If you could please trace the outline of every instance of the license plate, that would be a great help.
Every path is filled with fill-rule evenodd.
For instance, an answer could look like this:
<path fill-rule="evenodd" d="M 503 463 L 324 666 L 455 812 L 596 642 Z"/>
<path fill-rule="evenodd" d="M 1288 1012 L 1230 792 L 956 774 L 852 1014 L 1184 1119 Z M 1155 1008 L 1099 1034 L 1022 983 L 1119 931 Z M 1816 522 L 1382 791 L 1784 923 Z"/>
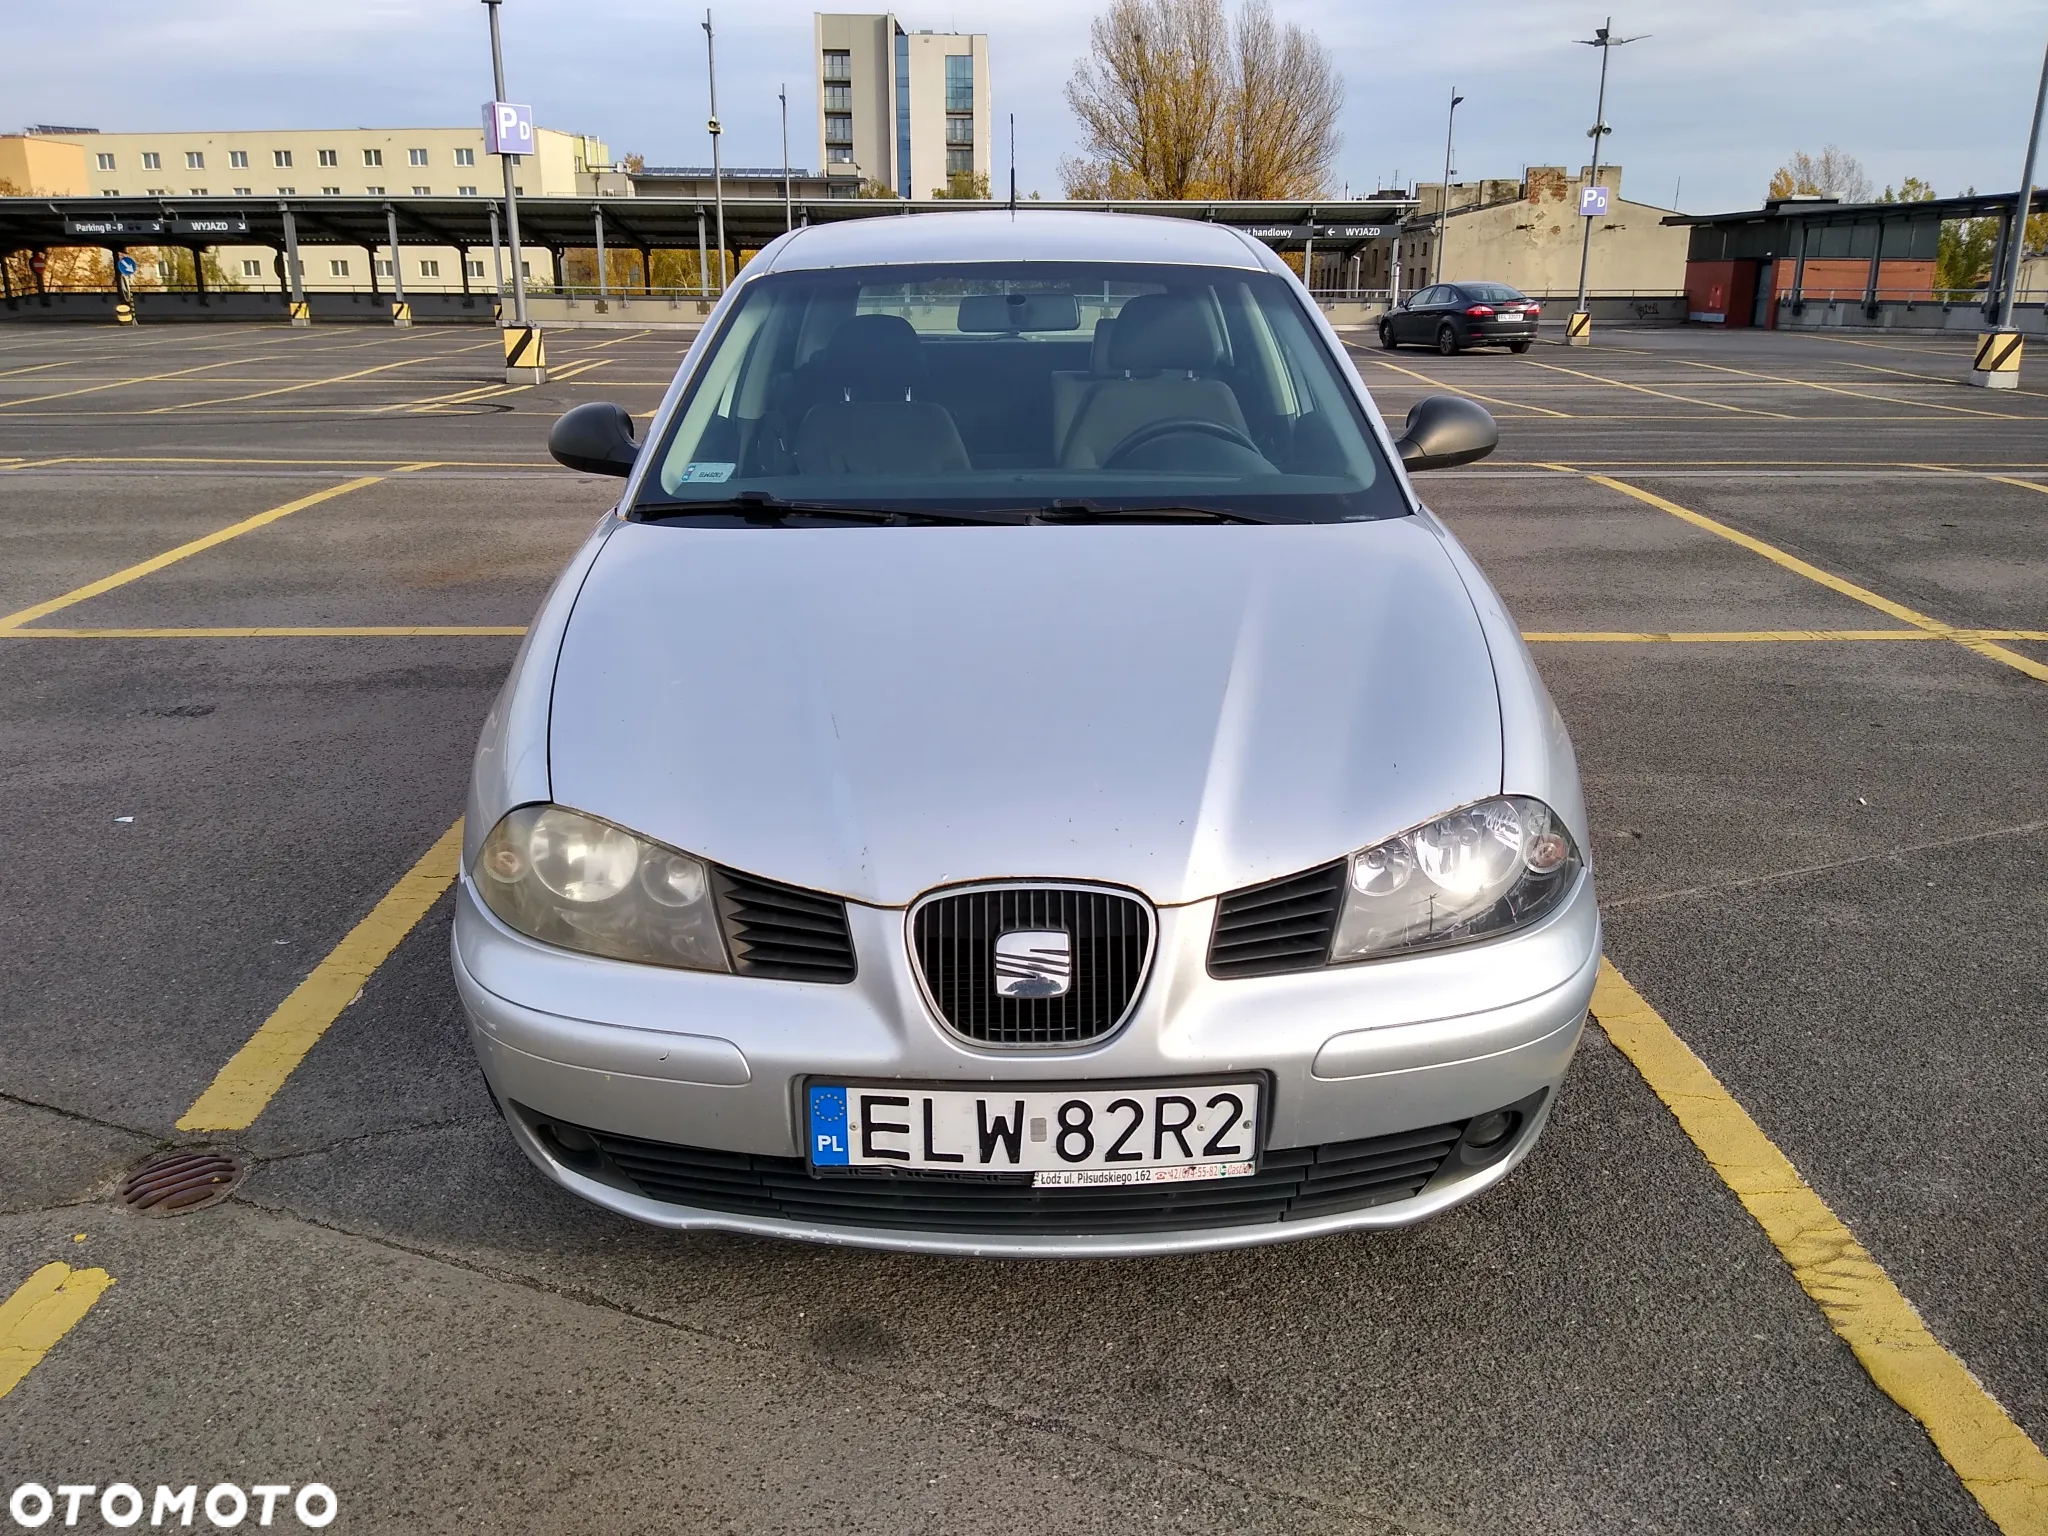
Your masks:
<path fill-rule="evenodd" d="M 807 1160 L 818 1171 L 855 1168 L 980 1174 L 1029 1173 L 1040 1188 L 1176 1182 L 1244 1176 L 1254 1172 L 1259 1131 L 1260 1085 L 1256 1079 L 1192 1085 L 1176 1083 L 1107 1088 L 951 1089 L 901 1085 L 809 1084 L 807 1094 Z"/>

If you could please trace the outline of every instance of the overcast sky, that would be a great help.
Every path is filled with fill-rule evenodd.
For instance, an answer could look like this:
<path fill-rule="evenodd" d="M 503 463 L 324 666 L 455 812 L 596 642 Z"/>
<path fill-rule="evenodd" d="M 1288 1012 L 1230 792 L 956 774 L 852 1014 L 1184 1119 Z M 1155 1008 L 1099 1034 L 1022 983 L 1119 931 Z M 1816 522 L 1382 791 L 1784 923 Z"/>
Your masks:
<path fill-rule="evenodd" d="M 1771 172 L 1792 150 L 1836 142 L 1860 159 L 1878 186 L 1917 173 L 1944 193 L 2014 187 L 2048 27 L 2048 2 L 2002 0 L 1637 0 L 1614 14 L 1617 33 L 1650 35 L 1615 53 L 1607 110 L 1628 196 L 1698 212 L 1755 207 Z M 475 0 L 182 0 L 147 6 L 60 6 L 5 0 L 7 43 L 0 55 L 0 127 L 59 122 L 118 130 L 470 124 L 490 89 L 485 8 Z M 1580 0 L 1450 0 L 1394 6 L 1355 0 L 1274 0 L 1277 13 L 1316 32 L 1331 50 L 1348 88 L 1336 180 L 1370 190 L 1381 178 L 1434 179 L 1442 172 L 1445 103 L 1453 84 L 1468 98 L 1458 113 L 1457 169 L 1462 177 L 1517 176 L 1526 163 L 1582 164 L 1594 111 L 1598 50 L 1578 46 L 1605 14 Z M 550 127 L 602 135 L 615 154 L 639 151 L 654 165 L 708 161 L 702 10 L 670 0 L 504 0 L 509 94 Z M 1016 112 L 1019 189 L 1058 196 L 1057 163 L 1077 132 L 1061 96 L 1101 0 L 932 1 L 897 12 L 906 28 L 988 32 L 998 126 Z M 792 162 L 811 167 L 817 159 L 810 6 L 785 0 L 715 5 L 727 162 L 770 166 L 780 161 L 776 87 L 789 82 Z M 1008 140 L 998 137 L 995 181 L 1002 185 Z"/>

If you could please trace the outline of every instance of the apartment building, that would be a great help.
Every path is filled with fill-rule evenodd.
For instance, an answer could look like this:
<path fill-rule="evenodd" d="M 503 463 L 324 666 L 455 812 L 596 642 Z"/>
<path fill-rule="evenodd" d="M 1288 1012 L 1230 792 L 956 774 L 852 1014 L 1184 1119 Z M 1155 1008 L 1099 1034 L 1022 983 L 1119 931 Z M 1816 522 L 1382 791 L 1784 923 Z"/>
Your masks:
<path fill-rule="evenodd" d="M 993 133 L 987 35 L 907 31 L 893 14 L 814 14 L 820 128 L 819 153 L 831 196 L 853 197 L 863 183 L 872 182 L 899 199 L 972 194 L 990 188 Z"/>
<path fill-rule="evenodd" d="M 103 132 L 87 129 L 38 129 L 0 160 L 34 164 L 42 182 L 21 188 L 56 195 L 145 196 L 176 198 L 271 196 L 503 196 L 503 173 L 496 158 L 486 154 L 481 123 L 469 128 L 326 129 L 217 132 Z M 597 179 L 611 170 L 607 148 L 600 138 L 536 127 L 534 154 L 515 158 L 515 187 L 522 196 L 595 195 Z M 311 246 L 303 253 L 304 283 L 314 289 L 345 290 L 369 287 L 374 274 L 380 288 L 390 286 L 393 252 Z M 408 289 L 460 289 L 466 276 L 457 250 L 406 245 L 403 278 Z M 265 248 L 222 245 L 215 254 L 229 281 L 259 287 L 275 282 L 274 253 Z M 529 277 L 538 284 L 555 279 L 548 251 L 525 252 Z M 486 277 L 488 262 L 470 253 L 468 282 Z"/>

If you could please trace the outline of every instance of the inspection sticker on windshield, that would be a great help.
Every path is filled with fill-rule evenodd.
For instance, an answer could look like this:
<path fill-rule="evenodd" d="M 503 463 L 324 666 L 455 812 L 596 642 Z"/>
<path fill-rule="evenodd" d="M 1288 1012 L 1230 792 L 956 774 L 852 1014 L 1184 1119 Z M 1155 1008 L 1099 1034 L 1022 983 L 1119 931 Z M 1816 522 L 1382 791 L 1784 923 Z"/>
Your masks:
<path fill-rule="evenodd" d="M 734 462 L 694 461 L 686 464 L 678 478 L 677 483 L 699 483 L 724 482 L 730 479 L 736 467 Z"/>
<path fill-rule="evenodd" d="M 1030 1173 L 1041 1188 L 1176 1182 L 1237 1177 L 1254 1172 L 1260 1117 L 1260 1083 L 1241 1080 L 1196 1085 L 1180 1083 L 1077 1089 L 1036 1084 L 1014 1088 L 995 1085 L 963 1090 L 909 1085 L 807 1085 L 807 1157 L 814 1169 L 862 1168 L 955 1173 Z"/>

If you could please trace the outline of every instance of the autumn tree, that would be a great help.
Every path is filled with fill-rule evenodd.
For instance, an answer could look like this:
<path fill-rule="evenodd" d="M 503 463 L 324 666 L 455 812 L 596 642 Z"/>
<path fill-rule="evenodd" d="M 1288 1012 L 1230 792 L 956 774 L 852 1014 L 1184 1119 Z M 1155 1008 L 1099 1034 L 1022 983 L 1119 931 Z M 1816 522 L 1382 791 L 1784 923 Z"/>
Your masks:
<path fill-rule="evenodd" d="M 1233 22 L 1219 0 L 1115 0 L 1091 25 L 1091 54 L 1076 64 L 1065 94 L 1083 129 L 1084 153 L 1062 160 L 1061 175 L 1069 198 L 1288 198 L 1312 195 L 1326 185 L 1339 140 L 1335 129 L 1344 89 L 1329 55 L 1312 33 L 1274 21 L 1268 0 L 1242 0 Z"/>
<path fill-rule="evenodd" d="M 45 252 L 45 268 L 41 286 L 50 291 L 103 291 L 114 287 L 112 263 L 108 251 L 95 247 L 52 247 Z M 8 285 L 14 293 L 32 293 L 38 288 L 30 250 L 7 252 L 4 258 Z M 0 179 L 0 196 L 42 195 L 44 188 L 23 189 L 11 181 Z"/>
<path fill-rule="evenodd" d="M 1787 164 L 1776 171 L 1769 182 L 1767 200 L 1776 200 L 1794 196 L 1832 196 L 1844 202 L 1862 202 L 1870 200 L 1874 187 L 1859 161 L 1837 146 L 1829 143 L 1817 157 L 1804 151 L 1795 152 Z"/>
<path fill-rule="evenodd" d="M 991 197 L 990 178 L 987 174 L 968 172 L 953 172 L 948 175 L 946 186 L 939 188 L 934 188 L 931 195 L 937 200 L 987 200 Z"/>

